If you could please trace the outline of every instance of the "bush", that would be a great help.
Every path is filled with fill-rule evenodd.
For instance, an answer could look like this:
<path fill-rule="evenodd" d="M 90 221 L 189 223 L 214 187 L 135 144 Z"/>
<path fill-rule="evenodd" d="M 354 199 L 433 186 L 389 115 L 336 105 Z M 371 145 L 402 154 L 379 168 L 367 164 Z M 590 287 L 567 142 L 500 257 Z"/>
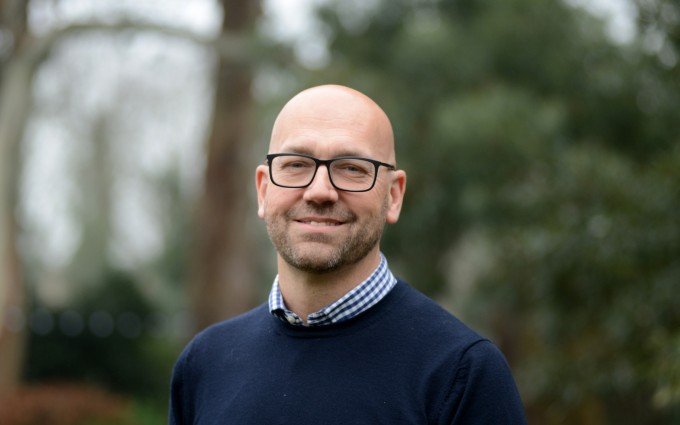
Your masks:
<path fill-rule="evenodd" d="M 137 425 L 131 415 L 131 411 L 128 402 L 120 397 L 106 392 L 96 387 L 80 384 L 58 383 L 30 386 L 25 386 L 10 394 L 0 398 L 0 422 L 4 425 Z"/>

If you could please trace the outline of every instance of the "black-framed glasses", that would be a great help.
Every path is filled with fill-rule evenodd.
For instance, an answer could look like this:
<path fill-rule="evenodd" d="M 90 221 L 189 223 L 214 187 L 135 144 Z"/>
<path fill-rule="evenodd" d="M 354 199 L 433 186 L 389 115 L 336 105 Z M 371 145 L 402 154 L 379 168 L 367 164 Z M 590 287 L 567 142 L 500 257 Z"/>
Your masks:
<path fill-rule="evenodd" d="M 272 183 L 278 186 L 288 188 L 302 188 L 310 186 L 320 165 L 325 165 L 328 171 L 330 182 L 336 189 L 351 192 L 364 192 L 369 191 L 374 187 L 380 166 L 384 166 L 390 170 L 396 170 L 396 167 L 390 164 L 367 158 L 347 156 L 323 160 L 308 155 L 288 153 L 267 154 L 266 159 L 269 166 L 270 176 Z"/>

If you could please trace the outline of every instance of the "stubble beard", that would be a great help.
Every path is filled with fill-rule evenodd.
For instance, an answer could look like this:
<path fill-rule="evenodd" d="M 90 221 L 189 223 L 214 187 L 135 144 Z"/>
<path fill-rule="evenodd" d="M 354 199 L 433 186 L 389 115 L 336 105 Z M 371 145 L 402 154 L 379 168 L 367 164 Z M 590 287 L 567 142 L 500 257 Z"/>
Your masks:
<path fill-rule="evenodd" d="M 333 272 L 345 266 L 356 264 L 365 257 L 377 246 L 383 233 L 388 205 L 386 199 L 379 214 L 368 217 L 364 223 L 359 223 L 356 216 L 348 211 L 339 211 L 335 204 L 323 205 L 308 204 L 292 209 L 284 216 L 270 217 L 265 218 L 268 234 L 279 255 L 291 266 L 305 272 L 320 274 Z M 303 247 L 293 242 L 288 232 L 289 223 L 293 221 L 293 217 L 300 217 L 308 214 L 326 216 L 341 217 L 345 226 L 349 226 L 349 234 L 337 246 L 332 246 L 330 238 L 326 235 L 318 234 L 306 235 L 304 241 L 314 243 L 311 247 Z M 328 249 L 314 249 L 316 243 L 326 245 Z"/>

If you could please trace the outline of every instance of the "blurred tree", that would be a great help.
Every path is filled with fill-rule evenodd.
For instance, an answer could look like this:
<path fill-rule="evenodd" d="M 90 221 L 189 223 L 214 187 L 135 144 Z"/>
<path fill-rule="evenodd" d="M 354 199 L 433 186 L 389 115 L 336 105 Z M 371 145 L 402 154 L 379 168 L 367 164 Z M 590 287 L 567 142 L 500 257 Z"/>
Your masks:
<path fill-rule="evenodd" d="M 678 151 L 679 91 L 671 70 L 677 69 L 675 62 L 645 48 L 639 40 L 623 46 L 605 37 L 601 21 L 559 0 L 462 1 L 458 0 L 380 0 L 369 3 L 336 1 L 319 10 L 330 38 L 331 62 L 309 79 L 314 83 L 333 81 L 352 85 L 379 100 L 393 120 L 401 165 L 409 174 L 409 189 L 399 227 L 386 233 L 384 247 L 395 269 L 422 289 L 438 297 L 499 343 L 514 367 L 532 422 L 549 424 L 674 423 L 680 416 L 680 355 L 680 306 L 674 293 L 679 289 L 680 230 L 677 219 L 680 158 Z M 650 29 L 662 18 L 668 35 L 677 33 L 676 1 L 642 2 L 658 13 L 644 14 Z"/>
<path fill-rule="evenodd" d="M 70 261 L 66 273 L 68 281 L 81 283 L 81 287 L 100 286 L 109 263 L 109 249 L 112 233 L 113 197 L 112 193 L 115 180 L 113 169 L 114 157 L 111 153 L 112 139 L 115 133 L 112 129 L 115 113 L 109 110 L 102 110 L 97 113 L 94 122 L 84 130 L 91 134 L 85 137 L 86 145 L 79 150 L 85 154 L 77 165 L 77 178 L 80 183 L 82 194 L 82 201 L 72 206 L 76 220 L 80 225 L 82 230 L 79 244 Z"/>
<path fill-rule="evenodd" d="M 232 180 L 242 163 L 250 105 L 250 65 L 242 61 L 245 56 L 244 44 L 232 37 L 253 27 L 259 8 L 257 2 L 246 3 L 225 1 L 225 21 L 223 33 L 216 39 L 180 29 L 128 18 L 123 13 L 115 19 L 89 22 L 66 22 L 41 35 L 28 34 L 26 22 L 28 1 L 4 0 L 0 2 L 0 340 L 0 389 L 12 389 L 21 371 L 21 330 L 25 329 L 24 289 L 20 277 L 20 262 L 16 248 L 17 228 L 15 216 L 19 187 L 20 144 L 30 110 L 31 86 L 35 72 L 57 42 L 69 36 L 91 31 L 100 33 L 117 32 L 129 35 L 135 32 L 154 32 L 184 39 L 210 47 L 222 61 L 218 91 L 215 98 L 214 131 L 209 145 L 206 178 L 206 193 L 198 224 L 212 226 L 195 243 L 204 249 L 196 254 L 196 275 L 209 278 L 208 291 L 196 291 L 199 306 L 195 310 L 202 320 L 206 317 L 213 321 L 243 307 L 248 292 L 247 263 L 248 257 L 243 249 L 246 239 L 240 235 L 244 193 L 237 179 Z M 109 117 L 99 115 L 91 129 L 95 145 L 92 150 L 95 164 L 88 164 L 88 176 L 84 180 L 87 192 L 96 194 L 98 202 L 91 202 L 80 210 L 85 234 L 71 268 L 78 281 L 96 282 L 101 277 L 108 260 L 110 237 L 111 176 L 106 139 L 111 131 Z M 213 280 L 212 272 L 233 278 L 245 289 L 230 291 L 225 304 L 221 295 L 229 286 Z M 230 267 L 233 273 L 223 272 Z M 211 293 L 213 287 L 218 293 Z"/>
<path fill-rule="evenodd" d="M 20 138 L 29 108 L 28 97 L 31 76 L 35 68 L 35 64 L 32 57 L 26 54 L 27 33 L 26 12 L 26 1 L 1 0 L 0 5 L 0 393 L 14 389 L 20 376 L 22 357 L 24 348 L 21 313 L 23 309 L 24 297 L 21 281 L 20 264 L 17 251 L 16 219 L 14 215 L 14 207 L 17 196 L 18 157 L 19 153 L 16 141 Z"/>
<path fill-rule="evenodd" d="M 252 64 L 228 58 L 221 58 L 218 66 L 212 122 L 207 149 L 207 157 L 203 193 L 199 203 L 196 240 L 192 251 L 193 271 L 191 286 L 192 316 L 194 330 L 199 330 L 208 325 L 245 311 L 254 303 L 253 271 L 250 239 L 245 225 L 248 198 L 246 161 L 252 125 L 253 101 L 251 93 L 253 74 Z M 239 35 L 252 38 L 260 9 L 259 1 L 222 0 L 224 15 L 222 33 L 226 35 Z"/>
<path fill-rule="evenodd" d="M 635 3 L 638 8 L 638 24 L 643 36 L 651 38 L 647 42 L 651 44 L 649 47 L 655 48 L 661 60 L 668 67 L 677 69 L 678 56 L 680 53 L 680 2 L 677 0 L 636 0 Z"/>

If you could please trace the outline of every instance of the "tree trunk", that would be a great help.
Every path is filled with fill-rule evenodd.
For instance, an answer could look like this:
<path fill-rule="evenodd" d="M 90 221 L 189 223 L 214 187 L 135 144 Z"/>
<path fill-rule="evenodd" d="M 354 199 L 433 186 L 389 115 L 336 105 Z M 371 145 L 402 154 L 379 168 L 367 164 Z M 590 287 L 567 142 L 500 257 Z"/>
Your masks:
<path fill-rule="evenodd" d="M 20 262 L 17 254 L 14 217 L 6 214 L 2 214 L 3 237 L 1 242 L 5 245 L 0 251 L 3 255 L 0 267 L 1 278 L 0 290 L 2 290 L 0 313 L 0 395 L 11 392 L 18 386 L 21 381 L 25 348 L 25 302 L 25 297 L 20 274 Z"/>
<path fill-rule="evenodd" d="M 251 93 L 252 69 L 245 61 L 222 57 L 219 63 L 216 85 L 212 127 L 208 142 L 203 194 L 199 202 L 193 259 L 193 273 L 191 287 L 192 326 L 194 331 L 247 310 L 253 303 L 252 267 L 247 230 L 245 226 L 248 197 L 252 179 L 244 165 L 250 134 L 253 104 Z M 249 36 L 253 32 L 255 21 L 259 13 L 259 1 L 223 0 L 224 18 L 222 29 L 223 35 Z"/>
<path fill-rule="evenodd" d="M 18 198 L 17 193 L 20 158 L 19 145 L 30 108 L 30 84 L 34 70 L 30 59 L 21 58 L 18 53 L 26 41 L 26 0 L 0 0 L 0 28 L 4 29 L 12 35 L 12 46 L 4 46 L 10 52 L 0 59 L 0 393 L 10 392 L 19 384 L 23 365 L 24 339 L 25 296 L 21 278 L 19 257 L 17 251 L 15 210 Z"/>

